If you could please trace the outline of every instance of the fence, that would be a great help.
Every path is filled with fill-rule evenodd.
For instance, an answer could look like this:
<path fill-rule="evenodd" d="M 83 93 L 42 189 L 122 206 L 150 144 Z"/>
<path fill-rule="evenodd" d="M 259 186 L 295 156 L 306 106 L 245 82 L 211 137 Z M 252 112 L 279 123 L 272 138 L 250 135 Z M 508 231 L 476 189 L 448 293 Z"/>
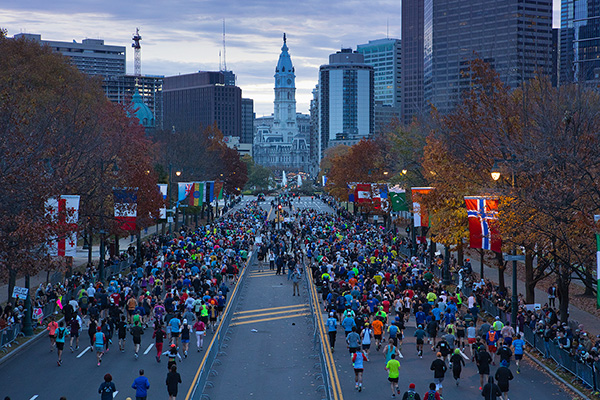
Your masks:
<path fill-rule="evenodd" d="M 7 347 L 10 347 L 10 345 L 18 336 L 21 332 L 21 323 L 15 323 L 1 330 L 0 331 L 0 350 L 7 352 Z"/>
<path fill-rule="evenodd" d="M 191 396 L 191 400 L 200 400 L 207 397 L 203 392 L 207 382 L 208 374 L 215 360 L 219 354 L 221 346 L 225 339 L 233 315 L 233 311 L 237 305 L 239 298 L 239 290 L 243 285 L 248 267 L 257 259 L 257 252 L 251 251 L 246 265 L 241 272 L 237 283 L 231 295 L 228 299 L 227 304 L 220 322 L 207 350 L 204 361 L 201 365 L 201 368 L 197 374 L 197 379 L 192 384 L 193 388 Z"/>
<path fill-rule="evenodd" d="M 571 355 L 568 351 L 562 349 L 553 341 L 545 341 L 542 335 L 533 331 L 529 326 L 525 325 L 523 329 L 523 339 L 534 349 L 538 351 L 546 357 L 552 359 L 557 363 L 559 367 L 569 372 L 584 383 L 595 391 L 598 390 L 600 382 L 600 363 L 598 362 L 591 364 L 578 361 L 575 356 Z M 493 316 L 499 316 L 501 320 L 505 321 L 510 319 L 510 315 L 497 307 L 488 299 L 483 299 L 481 307 L 483 311 Z"/>

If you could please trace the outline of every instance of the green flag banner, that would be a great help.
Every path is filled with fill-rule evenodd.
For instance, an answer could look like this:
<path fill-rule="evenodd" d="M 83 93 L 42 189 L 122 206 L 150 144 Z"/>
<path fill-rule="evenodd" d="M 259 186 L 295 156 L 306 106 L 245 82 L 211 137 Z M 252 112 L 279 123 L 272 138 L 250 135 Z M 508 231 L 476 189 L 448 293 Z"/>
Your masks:
<path fill-rule="evenodd" d="M 393 212 L 405 211 L 409 211 L 409 209 L 408 205 L 406 201 L 406 193 L 404 192 L 389 192 L 389 196 L 392 207 Z"/>

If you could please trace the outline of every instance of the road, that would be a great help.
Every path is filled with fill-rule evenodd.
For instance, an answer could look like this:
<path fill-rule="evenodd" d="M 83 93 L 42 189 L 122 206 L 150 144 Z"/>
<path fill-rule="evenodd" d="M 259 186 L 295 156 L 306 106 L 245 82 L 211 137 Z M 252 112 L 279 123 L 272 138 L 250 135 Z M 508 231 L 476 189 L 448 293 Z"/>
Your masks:
<path fill-rule="evenodd" d="M 318 390 L 321 383 L 318 357 L 314 346 L 315 330 L 310 313 L 307 288 L 303 283 L 300 296 L 292 296 L 292 287 L 286 276 L 276 276 L 267 265 L 254 264 L 249 266 L 244 284 L 239 287 L 241 297 L 228 332 L 229 337 L 210 373 L 209 383 L 204 391 L 212 399 L 321 399 L 326 396 Z M 166 362 L 157 364 L 151 338 L 151 331 L 147 330 L 142 341 L 142 353 L 139 360 L 134 359 L 131 340 L 127 344 L 127 352 L 119 353 L 114 344 L 104 358 L 101 367 L 96 367 L 95 356 L 91 350 L 85 351 L 87 342 L 83 341 L 80 351 L 71 354 L 67 348 L 61 368 L 56 365 L 56 353 L 49 352 L 49 340 L 44 338 L 26 349 L 9 363 L 0 366 L 0 398 L 39 400 L 55 400 L 65 395 L 68 400 L 98 399 L 97 389 L 106 373 L 112 373 L 118 392 L 114 398 L 123 400 L 135 396 L 131 384 L 140 368 L 144 368 L 151 385 L 148 398 L 166 398 Z M 340 330 L 335 351 L 332 355 L 335 369 L 340 382 L 343 399 L 368 398 L 389 398 L 391 393 L 384 368 L 384 355 L 371 351 L 370 361 L 365 365 L 363 392 L 354 391 L 354 376 L 350 359 Z M 570 399 L 574 397 L 547 375 L 525 360 L 520 376 L 516 374 L 511 384 L 510 399 Z M 432 351 L 426 349 L 423 359 L 417 358 L 413 340 L 414 327 L 406 330 L 399 387 L 404 391 L 412 381 L 415 385 L 422 395 L 434 376 L 429 367 L 434 356 Z M 444 399 L 480 399 L 479 380 L 474 364 L 467 360 L 460 386 L 456 386 L 449 372 L 444 382 Z M 204 354 L 191 351 L 190 356 L 178 365 L 183 380 L 179 398 L 184 399 Z M 304 198 L 294 202 L 294 209 L 311 207 L 325 212 L 333 211 L 321 201 Z M 262 205 L 268 212 L 271 208 L 269 197 Z M 211 335 L 210 331 L 204 345 L 210 344 Z"/>

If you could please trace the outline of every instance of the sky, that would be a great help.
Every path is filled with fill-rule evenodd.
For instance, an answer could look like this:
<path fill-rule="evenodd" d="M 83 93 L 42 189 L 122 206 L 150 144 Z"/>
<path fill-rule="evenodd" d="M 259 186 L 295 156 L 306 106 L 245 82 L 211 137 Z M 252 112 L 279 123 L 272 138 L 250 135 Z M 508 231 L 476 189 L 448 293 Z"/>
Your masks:
<path fill-rule="evenodd" d="M 225 21 L 226 43 L 225 59 L 227 68 L 235 73 L 243 97 L 254 99 L 256 116 L 270 115 L 273 111 L 274 70 L 281 50 L 283 32 L 287 34 L 287 42 L 296 73 L 297 112 L 308 113 L 312 92 L 318 81 L 318 66 L 328 63 L 328 56 L 344 47 L 356 49 L 357 45 L 381 38 L 401 38 L 401 0 L 220 0 L 147 0 L 135 3 L 115 0 L 30 0 L 26 1 L 4 0 L 0 3 L 0 27 L 7 29 L 9 37 L 19 33 L 41 34 L 43 40 L 78 41 L 87 38 L 103 39 L 105 44 L 126 46 L 127 73 L 133 73 L 133 53 L 131 37 L 138 27 L 142 38 L 142 74 L 170 76 L 197 72 L 218 70 L 223 57 L 219 55 L 223 48 L 223 20 Z M 560 0 L 554 0 L 553 26 L 559 26 Z"/>

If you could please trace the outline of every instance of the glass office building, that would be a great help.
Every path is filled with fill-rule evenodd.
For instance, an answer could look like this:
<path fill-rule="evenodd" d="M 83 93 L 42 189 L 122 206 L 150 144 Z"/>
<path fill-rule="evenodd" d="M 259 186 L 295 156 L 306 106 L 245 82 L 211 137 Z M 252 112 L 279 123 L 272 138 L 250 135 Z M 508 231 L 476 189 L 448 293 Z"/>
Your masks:
<path fill-rule="evenodd" d="M 581 82 L 598 82 L 600 70 L 600 0 L 562 0 L 561 5 L 560 55 L 560 83 Z"/>

